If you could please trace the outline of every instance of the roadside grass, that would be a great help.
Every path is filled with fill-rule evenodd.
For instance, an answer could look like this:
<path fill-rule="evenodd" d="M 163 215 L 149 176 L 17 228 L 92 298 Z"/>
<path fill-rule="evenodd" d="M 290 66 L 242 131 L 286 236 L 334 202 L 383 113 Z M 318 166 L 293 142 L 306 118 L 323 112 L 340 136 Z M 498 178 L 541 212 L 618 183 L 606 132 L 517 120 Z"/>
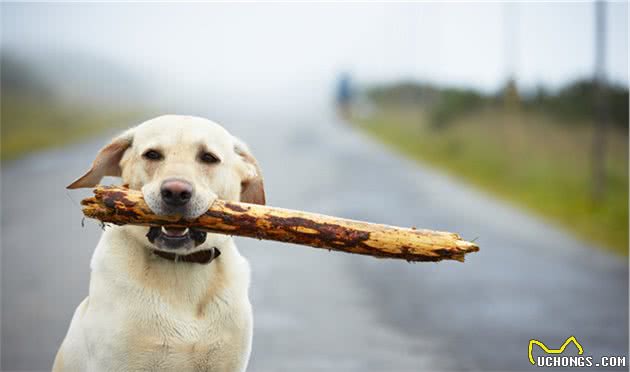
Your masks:
<path fill-rule="evenodd" d="M 591 126 L 586 123 L 560 123 L 545 114 L 523 111 L 506 111 L 494 108 L 486 108 L 458 118 L 439 129 L 431 128 L 428 115 L 421 110 L 397 106 L 379 108 L 367 117 L 353 117 L 353 122 L 384 143 L 415 159 L 443 169 L 479 187 L 562 225 L 588 241 L 599 243 L 620 255 L 628 255 L 628 134 L 618 128 L 609 128 L 608 138 L 606 193 L 604 199 L 595 204 L 590 197 L 590 172 Z"/>
<path fill-rule="evenodd" d="M 44 100 L 37 100 L 30 97 L 22 97 L 3 94 L 1 103 L 0 126 L 0 159 L 4 162 L 21 156 L 33 151 L 60 146 L 78 141 L 112 129 L 121 129 L 129 125 L 133 120 L 141 118 L 141 113 L 111 109 L 97 109 L 84 106 L 73 106 L 63 105 Z"/>

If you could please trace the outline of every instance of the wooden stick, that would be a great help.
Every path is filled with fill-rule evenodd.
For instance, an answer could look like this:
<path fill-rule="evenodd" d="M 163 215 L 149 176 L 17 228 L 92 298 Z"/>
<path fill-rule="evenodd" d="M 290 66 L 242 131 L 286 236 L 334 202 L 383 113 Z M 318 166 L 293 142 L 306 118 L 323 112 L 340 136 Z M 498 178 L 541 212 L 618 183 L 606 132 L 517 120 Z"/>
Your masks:
<path fill-rule="evenodd" d="M 140 191 L 111 186 L 98 186 L 94 191 L 95 196 L 81 201 L 85 216 L 118 225 L 131 224 L 138 225 L 157 226 L 188 227 L 210 232 L 298 244 L 333 250 L 372 256 L 404 259 L 408 261 L 440 261 L 446 259 L 458 260 L 464 262 L 464 254 L 480 250 L 476 244 L 462 240 L 459 235 L 453 233 L 395 227 L 350 220 L 318 214 L 284 209 L 260 205 L 216 200 L 207 212 L 194 220 L 187 220 L 177 216 L 163 216 L 154 214 L 146 204 Z"/>

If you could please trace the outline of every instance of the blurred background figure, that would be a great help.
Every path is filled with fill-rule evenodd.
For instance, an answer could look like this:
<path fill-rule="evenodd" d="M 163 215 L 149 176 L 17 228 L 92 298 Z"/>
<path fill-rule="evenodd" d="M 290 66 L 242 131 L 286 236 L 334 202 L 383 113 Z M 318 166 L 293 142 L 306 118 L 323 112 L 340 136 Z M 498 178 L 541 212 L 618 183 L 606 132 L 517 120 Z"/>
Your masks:
<path fill-rule="evenodd" d="M 337 83 L 336 94 L 336 100 L 337 110 L 339 117 L 346 120 L 350 118 L 351 111 L 352 95 L 352 91 L 350 74 L 348 72 L 344 72 L 339 75 Z"/>
<path fill-rule="evenodd" d="M 527 355 L 529 340 L 536 339 L 555 349 L 573 334 L 589 356 L 628 355 L 628 8 L 627 2 L 432 3 L 266 4 L 230 3 L 1 3 L 1 10 L 1 309 L 1 370 L 48 371 L 76 305 L 87 295 L 90 257 L 102 230 L 95 221 L 82 221 L 79 200 L 91 192 L 67 192 L 64 187 L 87 168 L 98 149 L 120 130 L 164 113 L 198 115 L 217 121 L 248 143 L 262 166 L 269 204 L 374 222 L 458 232 L 482 247 L 464 263 L 410 264 L 246 239 L 236 242 L 253 267 L 251 295 L 256 320 L 250 371 L 316 371 L 523 370 L 532 368 Z"/>

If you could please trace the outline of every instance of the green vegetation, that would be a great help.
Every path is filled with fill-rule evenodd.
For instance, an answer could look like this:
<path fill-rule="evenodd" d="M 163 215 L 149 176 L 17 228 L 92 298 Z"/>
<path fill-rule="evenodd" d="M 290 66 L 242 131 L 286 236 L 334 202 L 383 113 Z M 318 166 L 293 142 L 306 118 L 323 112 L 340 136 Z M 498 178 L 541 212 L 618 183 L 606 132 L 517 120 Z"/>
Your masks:
<path fill-rule="evenodd" d="M 4 161 L 12 159 L 33 151 L 70 143 L 115 128 L 122 128 L 128 126 L 132 118 L 138 115 L 133 113 L 97 110 L 84 107 L 72 108 L 49 102 L 35 101 L 29 98 L 9 96 L 3 94 L 2 98 L 0 139 L 1 138 L 0 158 Z"/>
<path fill-rule="evenodd" d="M 562 110 L 535 110 L 524 106 L 508 109 L 495 98 L 484 98 L 479 95 L 461 94 L 455 98 L 444 99 L 438 90 L 433 90 L 427 103 L 427 96 L 413 104 L 413 100 L 393 100 L 379 99 L 378 94 L 370 96 L 375 110 L 367 117 L 355 117 L 353 121 L 380 140 L 415 159 L 446 170 L 490 192 L 540 214 L 552 221 L 558 222 L 587 240 L 600 243 L 621 254 L 628 255 L 628 126 L 611 125 L 608 132 L 606 194 L 604 200 L 594 203 L 590 196 L 591 175 L 590 160 L 592 125 L 588 115 L 561 115 Z M 445 105 L 452 107 L 436 126 L 436 107 L 443 111 Z"/>

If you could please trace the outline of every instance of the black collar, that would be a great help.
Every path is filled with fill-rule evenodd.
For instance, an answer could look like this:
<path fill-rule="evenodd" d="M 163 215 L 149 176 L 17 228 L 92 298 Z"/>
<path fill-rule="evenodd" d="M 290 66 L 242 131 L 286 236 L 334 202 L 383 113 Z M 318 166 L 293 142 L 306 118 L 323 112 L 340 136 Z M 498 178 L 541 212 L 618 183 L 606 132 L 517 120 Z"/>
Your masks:
<path fill-rule="evenodd" d="M 164 259 L 176 262 L 185 262 L 203 264 L 209 264 L 213 260 L 218 257 L 222 253 L 215 246 L 212 249 L 193 252 L 193 253 L 185 255 L 180 255 L 173 253 L 157 250 L 153 250 L 154 254 Z"/>

